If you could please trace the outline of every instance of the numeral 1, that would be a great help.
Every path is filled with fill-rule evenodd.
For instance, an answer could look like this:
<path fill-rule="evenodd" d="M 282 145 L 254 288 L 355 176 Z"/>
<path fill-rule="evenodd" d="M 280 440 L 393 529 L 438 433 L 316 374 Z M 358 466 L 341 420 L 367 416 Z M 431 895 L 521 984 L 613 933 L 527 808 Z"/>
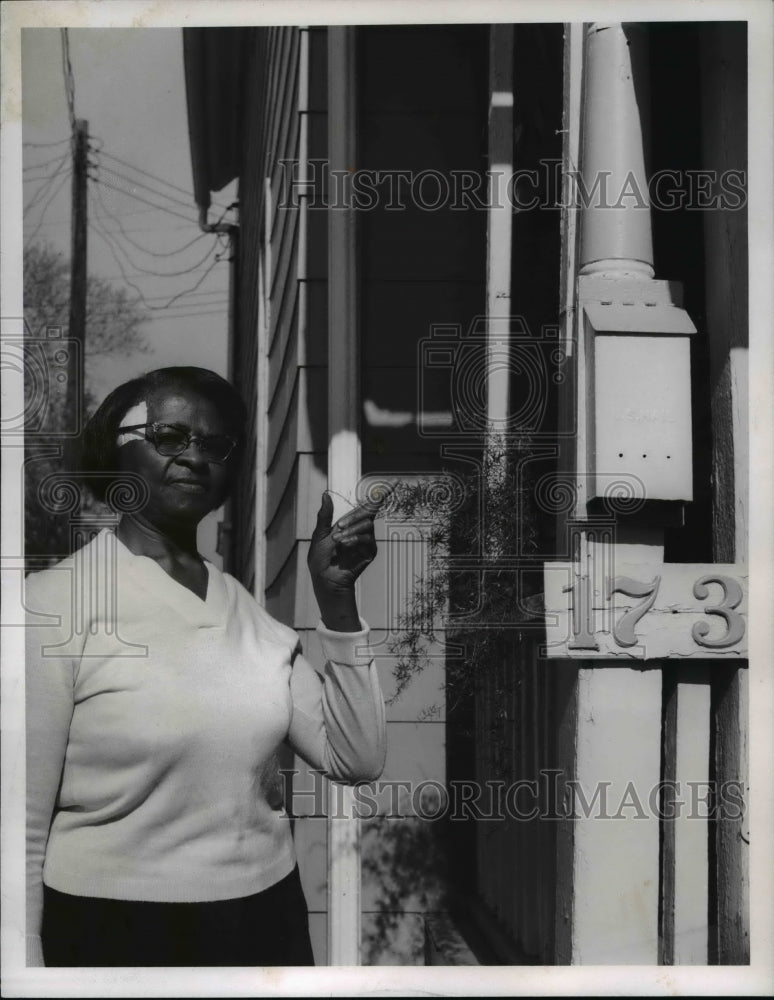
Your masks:
<path fill-rule="evenodd" d="M 592 607 L 591 581 L 589 575 L 582 575 L 577 578 L 575 583 L 563 588 L 563 592 L 571 592 L 573 596 L 572 611 L 573 638 L 568 644 L 569 649 L 598 651 L 600 647 L 594 636 L 591 619 Z"/>

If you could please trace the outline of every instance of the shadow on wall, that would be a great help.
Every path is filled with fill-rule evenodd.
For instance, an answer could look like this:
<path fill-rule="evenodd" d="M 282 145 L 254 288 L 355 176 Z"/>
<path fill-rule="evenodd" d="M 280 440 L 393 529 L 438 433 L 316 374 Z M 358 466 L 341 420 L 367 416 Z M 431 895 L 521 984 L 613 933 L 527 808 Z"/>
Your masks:
<path fill-rule="evenodd" d="M 446 909 L 446 887 L 448 883 L 448 871 L 446 825 L 443 821 L 431 821 L 412 816 L 403 818 L 382 816 L 363 821 L 362 831 L 363 933 L 362 943 L 363 963 L 367 965 L 424 965 L 424 926 L 426 914 Z"/>

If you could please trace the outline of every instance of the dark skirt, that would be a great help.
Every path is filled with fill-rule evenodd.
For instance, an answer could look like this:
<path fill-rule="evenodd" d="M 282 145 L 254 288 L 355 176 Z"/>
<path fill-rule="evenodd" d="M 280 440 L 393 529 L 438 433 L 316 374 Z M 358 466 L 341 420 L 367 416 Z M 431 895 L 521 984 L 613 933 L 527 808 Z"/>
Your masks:
<path fill-rule="evenodd" d="M 198 903 L 167 903 L 130 901 L 74 896 L 44 886 L 42 941 L 45 966 L 65 967 L 208 966 L 308 966 L 314 964 L 308 928 L 308 913 L 297 866 L 288 876 L 266 890 L 244 898 Z"/>

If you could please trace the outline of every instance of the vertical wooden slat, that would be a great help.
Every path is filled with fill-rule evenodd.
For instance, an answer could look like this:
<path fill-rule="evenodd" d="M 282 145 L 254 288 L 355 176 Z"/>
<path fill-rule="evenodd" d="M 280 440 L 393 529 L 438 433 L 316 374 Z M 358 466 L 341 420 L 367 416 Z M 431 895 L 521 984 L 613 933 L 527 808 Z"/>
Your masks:
<path fill-rule="evenodd" d="M 521 819 L 519 825 L 521 832 L 521 846 L 520 853 L 522 870 L 520 892 L 522 901 L 520 943 L 521 947 L 526 954 L 533 955 L 536 948 L 535 903 L 534 895 L 536 858 L 534 848 L 534 831 L 532 822 Z M 519 658 L 521 678 L 521 709 L 520 713 L 522 732 L 522 777 L 529 782 L 534 772 L 532 718 L 532 666 L 527 651 L 522 647 L 519 652 Z"/>
<path fill-rule="evenodd" d="M 512 784 L 519 780 L 519 752 L 520 730 L 518 680 L 518 645 L 512 647 L 513 652 L 510 658 L 510 669 L 508 699 L 511 728 L 509 754 L 509 783 Z M 519 889 L 521 874 L 518 855 L 518 821 L 515 815 L 508 818 L 509 830 L 509 842 L 511 859 L 510 874 L 507 885 L 510 896 L 510 904 L 508 908 L 508 918 L 511 935 L 516 939 L 517 916 L 520 911 Z"/>
<path fill-rule="evenodd" d="M 540 819 L 534 818 L 529 821 L 532 846 L 533 868 L 531 883 L 531 893 L 533 909 L 533 919 L 531 925 L 533 929 L 533 936 L 528 950 L 530 955 L 539 957 L 542 941 L 542 921 L 543 915 L 542 894 L 544 871 L 540 839 Z M 529 659 L 531 679 L 531 697 L 530 722 L 532 738 L 532 762 L 529 777 L 531 781 L 539 782 L 539 772 L 542 765 L 541 752 L 539 666 L 536 662 L 536 650 L 532 641 L 524 644 Z"/>
<path fill-rule="evenodd" d="M 575 313 L 577 260 L 579 236 L 578 214 L 568 197 L 571 171 L 577 170 L 580 160 L 580 137 L 582 108 L 583 24 L 579 21 L 565 25 L 563 56 L 563 112 L 562 175 L 565 179 L 562 193 L 561 248 L 559 310 L 563 336 L 563 351 L 568 360 L 568 387 L 575 390 L 558 393 L 558 426 L 561 433 L 557 465 L 560 471 L 571 474 L 576 467 L 579 443 L 575 430 L 580 431 L 585 412 L 582 406 L 574 406 L 575 393 L 584 391 L 585 382 L 584 361 L 575 344 Z M 573 665 L 545 664 L 544 669 L 550 672 L 549 706 L 551 723 L 549 738 L 553 763 L 564 771 L 560 788 L 574 776 L 577 729 L 577 667 Z M 572 960 L 573 898 L 572 883 L 574 826 L 571 819 L 556 820 L 553 833 L 555 888 L 553 909 L 552 962 L 568 965 Z M 560 545 L 567 536 L 567 520 L 571 513 L 560 509 L 556 516 L 556 537 Z"/>
<path fill-rule="evenodd" d="M 664 964 L 707 964 L 709 939 L 708 854 L 709 827 L 707 798 L 710 778 L 710 675 L 707 667 L 699 664 L 679 664 L 669 683 L 664 722 L 664 781 L 675 784 L 674 818 L 671 818 L 672 807 L 665 803 L 662 857 L 662 941 L 660 961 Z"/>
<path fill-rule="evenodd" d="M 747 964 L 750 960 L 748 851 L 750 844 L 748 786 L 748 738 L 749 672 L 747 667 L 737 667 L 729 676 L 717 680 L 719 690 L 714 720 L 716 737 L 715 742 L 714 781 L 718 789 L 732 789 L 736 804 L 741 808 L 719 816 L 715 826 L 715 878 L 717 897 L 715 908 L 711 958 L 719 964 Z"/>
<path fill-rule="evenodd" d="M 527 825 L 520 819 L 517 825 L 518 834 L 517 847 L 519 863 L 519 906 L 517 943 L 522 950 L 525 946 L 525 941 L 529 933 L 529 925 L 533 917 L 531 902 L 527 893 L 527 887 L 529 876 L 529 860 L 527 849 L 529 843 Z M 518 779 L 529 778 L 529 712 L 527 698 L 527 665 L 522 654 L 517 657 L 519 684 L 519 768 Z"/>
<path fill-rule="evenodd" d="M 539 803 L 541 810 L 540 838 L 543 861 L 541 887 L 543 918 L 541 926 L 541 960 L 544 965 L 554 961 L 554 932 L 556 877 L 556 843 L 557 821 L 553 816 L 559 804 L 552 799 L 555 776 L 547 773 L 557 768 L 557 755 L 554 737 L 555 729 L 555 717 L 554 702 L 557 687 L 555 670 L 547 662 L 539 661 L 542 698 L 541 727 L 542 731 L 542 760 L 546 775 L 541 778 Z M 540 637 L 536 635 L 533 640 L 539 654 Z"/>
<path fill-rule="evenodd" d="M 572 885 L 574 900 L 572 964 L 618 963 L 623 964 L 656 964 L 658 955 L 659 818 L 647 812 L 647 795 L 658 785 L 660 769 L 661 673 L 658 669 L 637 670 L 618 664 L 614 668 L 582 667 L 579 672 L 578 705 L 579 730 L 577 748 L 576 773 L 586 799 L 591 804 L 597 791 L 607 787 L 608 811 L 600 804 L 591 807 L 591 815 L 576 817 L 573 838 L 574 867 Z M 619 819 L 613 819 L 630 786 L 642 800 L 645 814 L 640 818 L 635 807 L 624 810 Z"/>
<path fill-rule="evenodd" d="M 704 213 L 706 288 L 706 333 L 708 337 L 712 386 L 713 482 L 713 540 L 715 561 L 747 562 L 748 459 L 747 420 L 748 268 L 747 210 L 742 207 Z M 747 25 L 707 25 L 701 35 L 702 105 L 702 164 L 722 178 L 728 170 L 747 171 Z M 724 818 L 715 824 L 715 878 L 717 889 L 713 959 L 722 964 L 744 964 L 750 960 L 749 923 L 749 844 L 745 818 Z M 748 672 L 745 665 L 720 679 L 715 718 L 715 780 L 720 788 L 725 782 L 748 783 Z"/>
<path fill-rule="evenodd" d="M 677 729 L 677 775 L 682 787 L 690 786 L 688 812 L 676 818 L 675 866 L 676 870 L 674 936 L 674 964 L 707 964 L 708 956 L 708 821 L 706 815 L 707 804 L 701 804 L 709 787 L 709 751 L 710 697 L 709 676 L 705 667 L 682 667 L 678 683 Z"/>
<path fill-rule="evenodd" d="M 485 778 L 488 773 L 490 712 L 489 708 L 490 686 L 488 674 L 484 674 L 476 688 L 475 700 L 476 704 L 474 744 L 475 762 L 475 774 Z M 487 862 L 488 856 L 488 827 L 479 825 L 476 838 L 476 857 L 477 875 L 476 882 L 487 905 L 491 905 L 491 869 Z"/>

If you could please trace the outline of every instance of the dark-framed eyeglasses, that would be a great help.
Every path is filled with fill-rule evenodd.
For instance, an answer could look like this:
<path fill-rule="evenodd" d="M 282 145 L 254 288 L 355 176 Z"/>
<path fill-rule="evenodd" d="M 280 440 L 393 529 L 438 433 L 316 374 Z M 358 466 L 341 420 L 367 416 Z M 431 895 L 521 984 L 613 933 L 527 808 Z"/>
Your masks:
<path fill-rule="evenodd" d="M 145 430 L 145 439 L 151 443 L 159 454 L 165 457 L 175 457 L 186 451 L 192 442 L 196 442 L 200 454 L 206 461 L 219 464 L 225 463 L 234 451 L 238 441 L 231 436 L 219 434 L 213 435 L 194 435 L 186 428 L 175 425 L 155 422 L 153 423 L 118 427 L 118 431 L 122 433 Z"/>

